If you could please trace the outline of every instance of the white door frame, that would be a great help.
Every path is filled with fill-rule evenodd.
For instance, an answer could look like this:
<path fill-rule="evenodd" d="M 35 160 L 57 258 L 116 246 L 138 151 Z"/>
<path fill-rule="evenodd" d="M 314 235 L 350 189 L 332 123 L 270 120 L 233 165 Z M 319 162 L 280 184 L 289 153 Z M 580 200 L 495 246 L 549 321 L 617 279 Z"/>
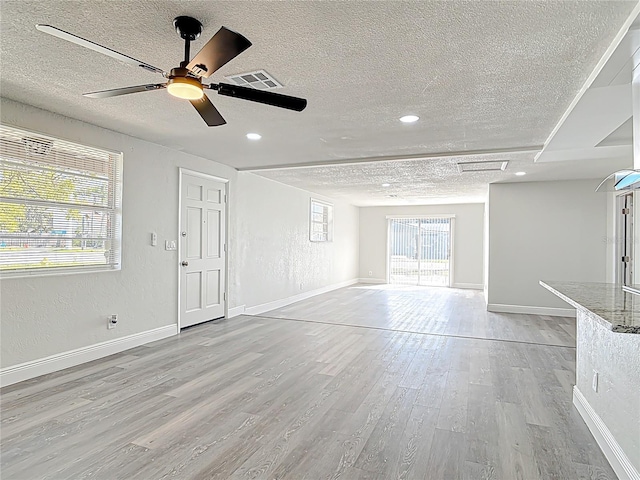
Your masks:
<path fill-rule="evenodd" d="M 179 188 L 178 192 L 179 206 L 177 231 L 178 245 L 177 254 L 178 252 L 177 263 L 178 285 L 178 304 L 177 327 L 179 333 L 181 326 L 181 273 L 182 243 L 180 240 L 180 235 L 182 224 L 182 182 L 184 174 L 203 178 L 223 183 L 225 184 L 224 194 L 226 195 L 226 199 L 224 208 L 225 214 L 225 233 L 223 241 L 226 246 L 225 257 L 225 266 L 224 270 L 225 280 L 224 297 L 225 295 L 224 318 L 228 318 L 229 304 L 229 250 L 228 246 L 229 218 L 229 179 L 212 175 L 205 173 L 188 169 L 179 166 Z"/>
<path fill-rule="evenodd" d="M 454 255 L 455 233 L 455 214 L 440 214 L 426 215 L 386 215 L 387 225 L 387 238 L 385 252 L 386 257 L 385 266 L 385 280 L 387 284 L 390 284 L 390 254 L 389 256 L 391 228 L 390 227 L 392 219 L 432 219 L 445 218 L 450 219 L 450 224 L 449 251 L 450 255 L 449 262 L 449 287 L 454 286 Z"/>

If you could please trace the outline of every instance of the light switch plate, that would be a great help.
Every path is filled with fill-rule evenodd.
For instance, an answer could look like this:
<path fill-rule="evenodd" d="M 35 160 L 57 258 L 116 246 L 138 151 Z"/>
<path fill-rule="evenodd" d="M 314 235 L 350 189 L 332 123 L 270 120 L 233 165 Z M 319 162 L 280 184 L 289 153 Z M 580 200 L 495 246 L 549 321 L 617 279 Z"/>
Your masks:
<path fill-rule="evenodd" d="M 153 232 L 151 234 L 151 245 L 153 246 L 157 246 L 157 241 L 158 241 L 157 237 L 157 233 Z"/>
<path fill-rule="evenodd" d="M 177 250 L 176 241 L 174 240 L 166 240 L 165 243 L 165 250 L 170 251 L 172 251 Z"/>

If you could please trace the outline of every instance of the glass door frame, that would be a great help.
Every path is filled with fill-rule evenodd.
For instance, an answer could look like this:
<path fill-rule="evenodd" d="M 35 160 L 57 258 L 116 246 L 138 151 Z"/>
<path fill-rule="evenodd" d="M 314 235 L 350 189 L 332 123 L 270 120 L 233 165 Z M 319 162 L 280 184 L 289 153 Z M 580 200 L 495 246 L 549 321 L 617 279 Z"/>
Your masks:
<path fill-rule="evenodd" d="M 439 214 L 423 215 L 386 215 L 387 227 L 387 231 L 385 251 L 385 280 L 387 284 L 391 284 L 391 267 L 390 263 L 391 233 L 391 226 L 392 220 L 399 219 L 449 219 L 450 223 L 449 240 L 449 281 L 447 287 L 452 287 L 455 283 L 454 277 L 455 267 L 454 258 L 455 260 L 455 252 L 454 248 L 455 242 L 455 214 Z"/>

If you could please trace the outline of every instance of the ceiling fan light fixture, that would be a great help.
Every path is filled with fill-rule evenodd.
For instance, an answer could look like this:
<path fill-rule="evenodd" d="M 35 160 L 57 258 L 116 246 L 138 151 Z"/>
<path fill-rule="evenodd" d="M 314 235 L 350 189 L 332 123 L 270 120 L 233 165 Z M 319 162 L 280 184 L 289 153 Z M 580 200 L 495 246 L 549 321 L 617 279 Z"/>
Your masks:
<path fill-rule="evenodd" d="M 170 78 L 167 84 L 167 91 L 174 96 L 182 99 L 193 100 L 198 100 L 204 96 L 202 84 L 196 79 L 189 77 L 176 77 L 174 78 Z"/>

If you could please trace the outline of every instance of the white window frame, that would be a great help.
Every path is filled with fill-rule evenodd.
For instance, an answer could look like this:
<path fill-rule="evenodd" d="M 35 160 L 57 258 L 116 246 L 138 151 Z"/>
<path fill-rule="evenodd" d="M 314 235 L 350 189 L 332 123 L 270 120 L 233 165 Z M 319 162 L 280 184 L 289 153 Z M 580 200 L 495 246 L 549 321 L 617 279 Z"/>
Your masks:
<path fill-rule="evenodd" d="M 71 203 L 57 203 L 53 201 L 25 199 L 21 204 L 36 204 L 58 206 L 66 205 L 80 209 L 108 212 L 112 217 L 111 235 L 106 237 L 105 241 L 109 242 L 113 255 L 109 264 L 91 264 L 72 266 L 37 267 L 29 268 L 0 270 L 0 279 L 27 277 L 54 276 L 82 273 L 116 271 L 121 269 L 122 249 L 122 197 L 123 153 L 102 148 L 85 145 L 7 124 L 0 124 L 3 129 L 7 129 L 18 135 L 23 135 L 47 142 L 51 145 L 63 145 L 67 148 L 76 148 L 80 151 L 92 151 L 111 156 L 113 163 L 113 170 L 107 186 L 113 191 L 110 195 L 113 199 L 112 204 L 108 206 L 95 206 Z M 15 198 L 5 197 L 0 193 L 0 201 L 12 203 L 17 203 Z M 8 162 L 17 163 L 21 160 L 18 154 Z M 0 151 L 0 164 L 6 152 Z M 26 152 L 23 160 L 29 161 Z M 29 236 L 34 239 L 43 238 L 36 236 Z M 2 148 L 2 138 L 0 138 L 0 148 Z M 53 165 L 50 169 L 56 169 Z"/>
<path fill-rule="evenodd" d="M 328 202 L 313 198 L 310 199 L 309 220 L 309 240 L 314 243 L 331 242 L 333 241 L 333 204 Z M 323 211 L 323 221 L 318 221 L 314 219 L 314 206 L 321 206 L 326 213 L 326 216 Z M 322 238 L 318 238 L 316 230 L 314 230 L 314 225 L 322 225 L 324 237 Z"/>

